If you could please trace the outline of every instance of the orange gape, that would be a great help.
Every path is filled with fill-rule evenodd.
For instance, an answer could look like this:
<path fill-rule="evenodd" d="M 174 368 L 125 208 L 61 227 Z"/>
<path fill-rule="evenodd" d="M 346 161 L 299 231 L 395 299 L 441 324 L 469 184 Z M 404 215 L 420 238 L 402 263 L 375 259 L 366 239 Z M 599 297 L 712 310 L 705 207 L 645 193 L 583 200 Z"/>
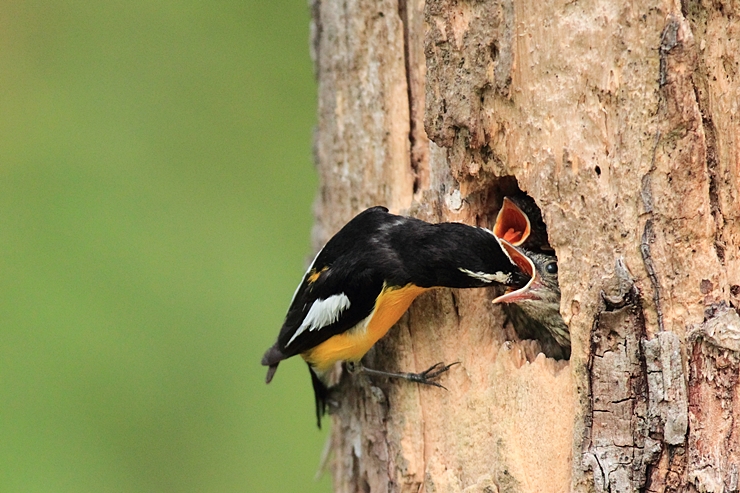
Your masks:
<path fill-rule="evenodd" d="M 374 310 L 364 323 L 360 323 L 354 329 L 334 336 L 306 352 L 302 354 L 304 360 L 313 366 L 317 371 L 322 372 L 331 369 L 336 362 L 345 360 L 355 362 L 360 360 L 378 340 L 384 336 L 406 311 L 415 298 L 430 288 L 423 288 L 412 284 L 397 288 L 384 287 L 376 302 Z"/>
<path fill-rule="evenodd" d="M 502 207 L 497 217 L 493 232 L 497 237 L 505 240 L 515 246 L 518 246 L 525 241 L 530 234 L 530 225 L 528 217 L 508 198 L 504 198 Z"/>

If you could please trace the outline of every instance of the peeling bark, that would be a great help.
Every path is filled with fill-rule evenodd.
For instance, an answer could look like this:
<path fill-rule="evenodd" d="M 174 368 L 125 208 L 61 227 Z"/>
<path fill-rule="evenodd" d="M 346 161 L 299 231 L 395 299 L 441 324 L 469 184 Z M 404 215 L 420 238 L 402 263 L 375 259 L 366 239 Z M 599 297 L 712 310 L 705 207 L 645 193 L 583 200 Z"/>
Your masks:
<path fill-rule="evenodd" d="M 689 412 L 690 420 L 688 483 L 698 491 L 715 492 L 738 492 L 738 476 L 740 464 L 740 433 L 736 421 L 740 414 L 740 317 L 735 310 L 725 305 L 720 305 L 710 313 L 708 319 L 689 335 L 690 347 Z"/>
<path fill-rule="evenodd" d="M 322 186 L 315 202 L 317 248 L 358 211 L 377 204 L 433 222 L 448 220 L 490 227 L 504 195 L 522 189 L 538 203 L 558 257 L 562 315 L 570 327 L 573 343 L 571 361 L 557 362 L 538 355 L 537 341 L 520 341 L 487 290 L 437 290 L 421 296 L 392 331 L 368 354 L 368 365 L 387 370 L 420 371 L 439 361 L 461 361 L 442 381 L 449 391 L 338 373 L 340 389 L 332 436 L 335 486 L 337 492 L 738 491 L 738 317 L 733 308 L 740 306 L 740 10 L 737 1 L 648 1 L 639 4 L 607 0 L 568 2 L 527 2 L 519 0 L 313 0 L 312 49 L 320 88 L 315 154 Z"/>
<path fill-rule="evenodd" d="M 660 443 L 648 437 L 649 417 L 649 403 L 647 397 L 647 382 L 643 352 L 640 344 L 645 334 L 645 326 L 637 290 L 633 287 L 615 301 L 609 298 L 597 317 L 592 334 L 591 358 L 589 364 L 591 399 L 591 415 L 589 421 L 588 445 L 584 453 L 583 462 L 591 472 L 595 491 L 631 491 L 634 486 L 642 487 L 645 482 L 646 465 L 655 462 L 661 449 Z"/>

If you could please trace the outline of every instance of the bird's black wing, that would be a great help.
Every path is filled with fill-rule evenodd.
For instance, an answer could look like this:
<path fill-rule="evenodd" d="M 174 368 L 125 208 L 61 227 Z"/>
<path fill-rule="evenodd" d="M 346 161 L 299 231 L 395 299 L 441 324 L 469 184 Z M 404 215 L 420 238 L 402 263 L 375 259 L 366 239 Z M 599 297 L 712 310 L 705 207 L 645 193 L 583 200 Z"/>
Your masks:
<path fill-rule="evenodd" d="M 389 213 L 385 207 L 377 206 L 365 210 L 350 221 L 328 241 L 316 257 L 295 293 L 276 343 L 263 355 L 262 364 L 272 367 L 267 379 L 269 381 L 279 361 L 303 352 L 355 326 L 372 312 L 377 297 L 383 288 L 384 277 L 371 260 L 376 249 L 383 244 L 382 235 L 388 227 L 406 219 Z"/>
<path fill-rule="evenodd" d="M 315 265 L 304 278 L 296 293 L 278 337 L 278 347 L 285 358 L 301 353 L 318 345 L 335 335 L 342 333 L 352 328 L 372 313 L 377 298 L 383 288 L 383 276 L 371 266 L 356 265 L 366 263 L 361 261 L 349 266 L 344 259 L 339 259 L 329 266 Z"/>

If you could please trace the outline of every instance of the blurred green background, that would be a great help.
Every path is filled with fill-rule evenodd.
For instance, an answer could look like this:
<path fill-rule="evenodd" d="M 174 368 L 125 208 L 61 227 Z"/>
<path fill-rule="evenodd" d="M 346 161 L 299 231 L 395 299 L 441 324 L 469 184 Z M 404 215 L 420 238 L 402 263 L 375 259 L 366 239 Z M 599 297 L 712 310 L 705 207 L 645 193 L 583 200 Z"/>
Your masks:
<path fill-rule="evenodd" d="M 264 384 L 265 369 L 258 364 L 264 350 L 273 343 L 310 251 L 311 204 L 317 183 L 311 160 L 311 133 L 315 118 L 315 86 L 308 50 L 309 11 L 305 1 L 107 1 L 0 1 L 0 492 L 330 492 L 330 478 L 314 481 L 327 431 L 316 430 L 309 373 L 300 358 L 285 362 L 270 387 Z"/>

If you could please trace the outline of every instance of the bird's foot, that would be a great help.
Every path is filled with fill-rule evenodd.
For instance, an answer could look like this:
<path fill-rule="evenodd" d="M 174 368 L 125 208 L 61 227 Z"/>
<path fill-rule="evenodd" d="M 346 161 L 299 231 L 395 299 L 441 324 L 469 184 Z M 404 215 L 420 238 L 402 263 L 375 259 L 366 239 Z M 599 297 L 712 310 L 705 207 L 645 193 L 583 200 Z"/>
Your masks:
<path fill-rule="evenodd" d="M 353 375 L 360 373 L 366 370 L 364 366 L 360 363 L 359 362 L 345 361 L 344 364 L 345 367 L 348 372 L 349 373 Z"/>
<path fill-rule="evenodd" d="M 449 370 L 454 365 L 460 364 L 459 361 L 446 365 L 442 362 L 437 363 L 421 373 L 404 373 L 402 374 L 405 379 L 422 384 L 435 386 L 447 390 L 444 386 L 434 380 L 436 379 Z"/>
<path fill-rule="evenodd" d="M 442 362 L 437 363 L 423 372 L 417 373 L 402 372 L 398 373 L 381 371 L 368 368 L 361 365 L 353 365 L 354 369 L 350 369 L 350 372 L 363 372 L 372 375 L 383 376 L 393 378 L 400 378 L 421 384 L 434 386 L 448 390 L 435 380 L 450 369 L 454 365 L 460 364 L 460 361 L 447 365 Z"/>

